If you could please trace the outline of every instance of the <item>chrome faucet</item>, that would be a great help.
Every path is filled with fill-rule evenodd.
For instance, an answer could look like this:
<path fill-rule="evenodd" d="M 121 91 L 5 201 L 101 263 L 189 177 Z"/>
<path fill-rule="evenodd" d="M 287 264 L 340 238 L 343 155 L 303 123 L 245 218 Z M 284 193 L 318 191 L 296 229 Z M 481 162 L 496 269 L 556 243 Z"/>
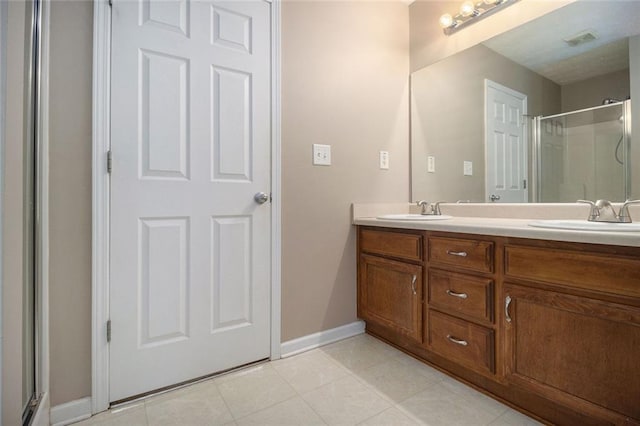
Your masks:
<path fill-rule="evenodd" d="M 417 206 L 421 207 L 421 213 L 419 214 L 426 215 L 441 215 L 440 204 L 442 202 L 430 203 L 429 202 L 424 200 L 419 200 L 421 201 L 416 202 Z"/>
<path fill-rule="evenodd" d="M 605 200 L 598 200 L 595 202 L 588 200 L 577 200 L 578 203 L 585 203 L 591 205 L 588 221 L 601 222 L 628 223 L 632 222 L 628 209 L 628 206 L 632 204 L 636 204 L 640 203 L 640 200 L 627 200 L 620 209 L 619 214 L 616 214 L 615 209 L 609 201 Z"/>

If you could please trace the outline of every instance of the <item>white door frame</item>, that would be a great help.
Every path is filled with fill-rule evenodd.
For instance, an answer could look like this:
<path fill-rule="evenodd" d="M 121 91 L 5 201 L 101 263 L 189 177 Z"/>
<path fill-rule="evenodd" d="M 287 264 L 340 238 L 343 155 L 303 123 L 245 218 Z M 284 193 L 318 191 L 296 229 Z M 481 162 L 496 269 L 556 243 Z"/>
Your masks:
<path fill-rule="evenodd" d="M 110 69 L 111 43 L 111 8 L 108 0 L 95 0 L 94 5 L 93 66 L 92 183 L 92 414 L 106 410 L 109 406 L 109 348 L 106 338 L 106 324 L 109 317 L 109 267 L 110 183 L 107 168 L 107 153 L 110 148 Z M 281 349 L 281 170 L 280 74 L 281 0 L 262 0 L 271 3 L 271 129 L 271 191 L 272 195 L 271 216 L 271 359 L 280 359 Z"/>

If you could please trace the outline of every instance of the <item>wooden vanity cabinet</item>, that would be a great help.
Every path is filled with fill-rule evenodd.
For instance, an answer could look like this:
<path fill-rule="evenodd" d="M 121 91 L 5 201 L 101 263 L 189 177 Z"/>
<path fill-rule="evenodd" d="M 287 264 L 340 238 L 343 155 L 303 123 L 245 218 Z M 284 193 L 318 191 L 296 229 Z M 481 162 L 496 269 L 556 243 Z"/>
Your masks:
<path fill-rule="evenodd" d="M 422 310 L 423 288 L 424 284 L 422 263 L 423 253 L 423 238 L 421 234 L 370 230 L 362 230 L 358 237 L 359 255 L 358 278 L 358 316 L 369 323 L 373 323 L 418 342 L 422 341 L 423 327 Z"/>
<path fill-rule="evenodd" d="M 493 396 L 545 422 L 562 425 L 596 425 L 609 424 L 640 425 L 640 248 L 586 244 L 358 226 L 358 314 L 367 323 L 367 331 Z M 413 276 L 422 285 L 412 288 Z"/>
<path fill-rule="evenodd" d="M 637 355 L 640 348 L 640 309 L 615 303 L 512 284 L 506 284 L 503 291 L 509 301 L 507 323 L 505 328 L 506 378 L 509 383 L 542 395 L 613 424 L 624 424 L 628 418 L 640 420 L 640 360 Z"/>
<path fill-rule="evenodd" d="M 426 322 L 424 343 L 427 349 L 447 359 L 454 360 L 461 365 L 478 373 L 491 376 L 495 373 L 495 351 L 496 347 L 493 306 L 493 281 L 495 244 L 491 241 L 481 238 L 446 237 L 427 233 L 427 253 L 426 266 L 429 273 L 426 286 L 428 297 L 425 309 Z"/>
<path fill-rule="evenodd" d="M 423 279 L 421 266 L 363 254 L 360 258 L 360 279 L 361 285 L 358 292 L 359 297 L 358 314 L 364 320 L 373 322 L 420 342 L 422 337 L 422 285 Z"/>
<path fill-rule="evenodd" d="M 598 252 L 596 246 L 556 244 L 549 247 L 506 244 L 505 249 L 505 269 L 503 291 L 505 306 L 504 348 L 505 354 L 505 380 L 509 383 L 545 396 L 594 417 L 613 424 L 640 423 L 640 302 L 640 258 L 636 250 L 605 248 L 609 253 Z"/>

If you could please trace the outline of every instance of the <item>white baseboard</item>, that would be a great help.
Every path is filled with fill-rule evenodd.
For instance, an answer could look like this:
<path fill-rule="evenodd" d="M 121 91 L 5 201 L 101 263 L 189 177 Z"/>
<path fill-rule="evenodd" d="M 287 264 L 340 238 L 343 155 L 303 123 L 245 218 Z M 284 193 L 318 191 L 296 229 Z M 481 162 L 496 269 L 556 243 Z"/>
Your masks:
<path fill-rule="evenodd" d="M 89 418 L 92 413 L 92 401 L 90 396 L 52 407 L 50 413 L 50 421 L 52 426 L 63 426 Z"/>
<path fill-rule="evenodd" d="M 355 322 L 331 329 L 322 331 L 295 339 L 281 343 L 281 357 L 283 358 L 294 355 L 334 342 L 363 333 L 365 328 L 365 323 L 362 321 L 355 321 Z"/>

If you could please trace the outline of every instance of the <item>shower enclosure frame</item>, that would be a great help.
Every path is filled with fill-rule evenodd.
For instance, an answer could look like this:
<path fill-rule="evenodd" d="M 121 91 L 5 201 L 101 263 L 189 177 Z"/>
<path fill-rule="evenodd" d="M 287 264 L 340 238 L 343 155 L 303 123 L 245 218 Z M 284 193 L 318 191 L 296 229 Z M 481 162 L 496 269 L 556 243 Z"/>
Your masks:
<path fill-rule="evenodd" d="M 631 194 L 631 168 L 629 164 L 631 140 L 631 100 L 628 100 L 562 113 L 546 116 L 537 116 L 533 118 L 532 135 L 533 144 L 532 155 L 532 184 L 533 202 L 539 202 L 542 198 L 542 186 L 540 180 L 542 176 L 541 134 L 541 120 L 556 118 L 617 106 L 622 106 L 623 112 L 623 135 L 622 139 L 623 145 L 623 184 L 624 200 L 612 200 L 615 201 L 624 201 L 630 198 Z"/>
<path fill-rule="evenodd" d="M 49 27 L 50 3 L 42 0 L 31 0 L 28 4 L 33 17 L 26 27 L 28 52 L 25 73 L 25 167 L 24 206 L 25 238 L 24 245 L 25 279 L 33 283 L 33 334 L 32 338 L 33 352 L 33 390 L 31 398 L 22 414 L 23 425 L 50 425 L 49 376 L 49 359 L 48 270 L 49 258 L 48 221 L 49 209 L 48 196 L 49 192 L 48 183 L 48 123 L 49 87 L 48 80 L 49 58 Z"/>

